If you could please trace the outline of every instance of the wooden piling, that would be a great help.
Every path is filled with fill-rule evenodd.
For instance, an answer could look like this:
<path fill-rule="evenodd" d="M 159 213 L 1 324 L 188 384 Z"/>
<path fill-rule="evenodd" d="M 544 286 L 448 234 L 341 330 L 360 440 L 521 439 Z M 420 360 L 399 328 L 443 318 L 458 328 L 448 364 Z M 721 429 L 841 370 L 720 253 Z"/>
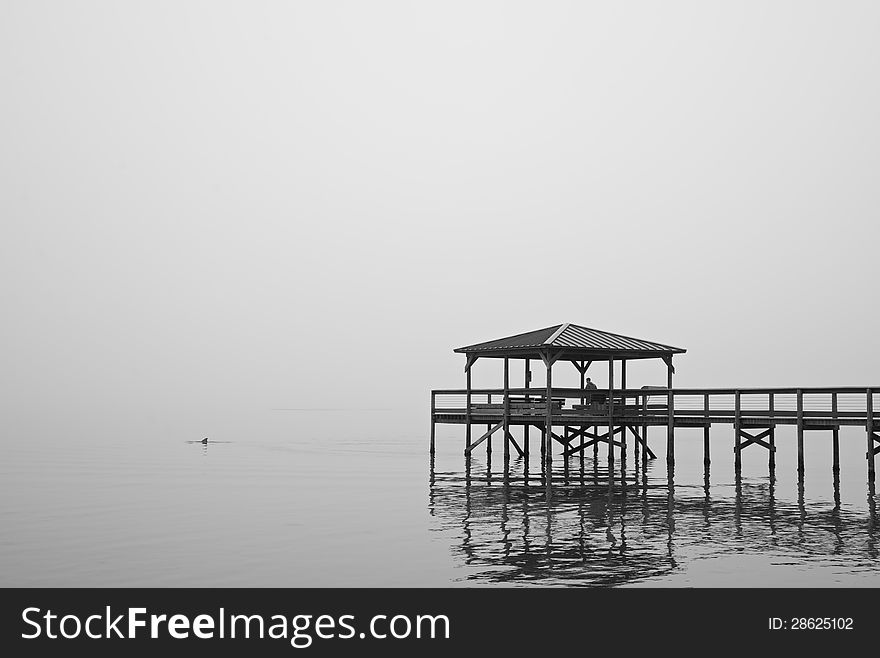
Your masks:
<path fill-rule="evenodd" d="M 667 411 L 668 415 L 667 434 L 667 465 L 674 465 L 674 406 L 673 383 L 673 371 L 672 358 L 670 354 L 667 361 L 667 386 L 668 392 Z"/>
<path fill-rule="evenodd" d="M 492 448 L 492 436 L 490 435 L 486 441 L 486 450 L 487 460 L 491 460 Z M 487 397 L 487 401 L 490 406 L 492 403 L 492 395 L 490 392 Z M 488 433 L 492 427 L 491 423 L 487 423 L 486 430 Z"/>
<path fill-rule="evenodd" d="M 835 425 L 832 429 L 832 436 L 833 462 L 832 469 L 834 473 L 839 472 L 839 426 Z M 835 423 L 838 419 L 838 394 L 833 391 L 831 400 L 832 406 L 832 418 Z"/>
<path fill-rule="evenodd" d="M 585 454 L 584 453 L 583 445 L 585 441 L 584 436 L 585 426 L 580 426 L 580 430 L 581 434 L 580 439 L 580 447 L 579 456 L 581 475 L 583 478 Z M 586 366 L 582 363 L 578 368 L 580 375 L 580 390 L 584 393 L 586 384 L 585 380 Z M 582 396 L 580 399 L 580 403 L 583 408 L 586 402 L 586 398 Z"/>
<path fill-rule="evenodd" d="M 642 439 L 643 443 L 642 458 L 642 469 L 643 475 L 646 474 L 648 455 L 648 423 L 642 423 Z M 642 412 L 643 416 L 646 416 L 648 411 L 648 397 L 646 393 L 642 398 Z"/>
<path fill-rule="evenodd" d="M 774 394 L 770 392 L 768 401 L 769 415 L 769 429 L 770 433 L 768 437 L 771 448 L 769 451 L 768 462 L 768 468 L 771 475 L 775 472 L 776 463 L 775 458 L 775 430 L 774 417 L 775 405 Z"/>
<path fill-rule="evenodd" d="M 708 419 L 709 417 L 709 396 L 707 392 L 704 396 L 704 415 L 706 419 L 706 424 L 703 429 L 704 457 L 704 466 L 708 467 L 710 464 L 710 428 Z"/>
<path fill-rule="evenodd" d="M 798 461 L 798 471 L 802 476 L 804 472 L 804 426 L 803 403 L 803 391 L 798 388 L 796 392 L 797 398 L 797 439 Z"/>
<path fill-rule="evenodd" d="M 550 355 L 548 351 L 546 363 L 546 383 L 545 406 L 545 416 L 544 443 L 546 466 L 546 485 L 549 493 L 550 484 L 552 477 L 552 371 L 552 363 Z"/>
<path fill-rule="evenodd" d="M 524 455 L 524 468 L 528 468 L 529 452 L 530 427 L 527 423 L 524 427 L 523 449 Z M 530 388 L 531 375 L 530 366 L 530 359 L 525 359 L 524 372 L 524 385 L 526 389 Z M 524 400 L 529 401 L 530 397 L 527 393 Z"/>
<path fill-rule="evenodd" d="M 471 438 L 471 400 L 472 396 L 471 391 L 472 387 L 471 382 L 471 368 L 473 363 L 472 359 L 468 359 L 466 367 L 466 408 L 465 412 L 466 420 L 466 454 L 470 454 Z"/>
<path fill-rule="evenodd" d="M 874 427 L 873 391 L 869 388 L 867 391 L 867 417 L 866 421 L 867 437 L 867 451 L 866 455 L 868 463 L 868 476 L 869 482 L 873 483 L 875 479 L 875 454 L 876 450 L 875 445 Z"/>
<path fill-rule="evenodd" d="M 503 368 L 504 368 L 503 419 L 503 436 L 505 471 L 505 475 L 507 475 L 509 468 L 510 451 L 509 430 L 510 413 L 509 404 L 509 358 L 504 358 Z"/>
<path fill-rule="evenodd" d="M 626 464 L 627 450 L 627 436 L 626 427 L 624 426 L 621 435 L 621 461 L 622 467 Z M 621 359 L 621 387 L 624 392 L 627 388 L 626 375 L 626 359 Z M 626 415 L 626 394 L 622 393 L 622 405 L 621 414 Z"/>
<path fill-rule="evenodd" d="M 735 390 L 735 397 L 734 425 L 735 443 L 734 449 L 735 459 L 735 472 L 738 476 L 741 472 L 741 435 L 740 431 L 741 423 L 741 394 L 739 390 Z"/>
<path fill-rule="evenodd" d="M 433 456 L 435 453 L 435 430 L 436 392 L 432 390 L 431 395 L 431 420 L 430 441 L 430 445 L 429 454 Z"/>
<path fill-rule="evenodd" d="M 607 400 L 608 414 L 608 457 L 609 473 L 613 471 L 614 465 L 613 436 L 613 404 L 614 382 L 614 372 L 613 368 L 614 360 L 612 356 L 609 360 L 609 388 Z"/>

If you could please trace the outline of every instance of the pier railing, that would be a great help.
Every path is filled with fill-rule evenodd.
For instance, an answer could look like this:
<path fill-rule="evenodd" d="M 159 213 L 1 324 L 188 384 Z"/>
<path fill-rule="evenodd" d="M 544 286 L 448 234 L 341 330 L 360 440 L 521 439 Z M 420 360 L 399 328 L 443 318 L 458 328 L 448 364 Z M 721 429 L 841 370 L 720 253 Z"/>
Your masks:
<path fill-rule="evenodd" d="M 659 387 L 613 390 L 611 394 L 612 413 L 616 416 L 669 416 L 672 401 L 672 415 L 677 418 L 706 416 L 721 421 L 739 416 L 753 418 L 765 417 L 776 421 L 807 422 L 812 419 L 833 419 L 843 424 L 863 424 L 880 411 L 880 386 L 872 387 L 745 388 L 716 388 L 708 389 L 680 388 L 668 389 Z M 468 391 L 463 389 L 440 389 L 432 391 L 432 415 L 462 414 L 486 416 L 504 416 L 506 398 L 509 415 L 543 415 L 546 411 L 547 388 L 511 388 L 507 390 L 497 389 L 471 389 L 468 410 Z M 554 415 L 603 416 L 608 414 L 608 389 L 588 390 L 552 387 L 550 397 L 554 402 L 550 412 Z"/>
<path fill-rule="evenodd" d="M 880 406 L 880 387 L 745 388 L 737 389 L 650 388 L 605 390 L 604 389 L 552 388 L 464 389 L 431 391 L 431 450 L 433 455 L 435 423 L 466 423 L 466 454 L 497 431 L 503 429 L 505 452 L 512 440 L 509 430 L 512 425 L 537 426 L 547 436 L 564 443 L 566 457 L 604 440 L 609 445 L 609 463 L 613 463 L 613 445 L 625 450 L 627 429 L 644 445 L 643 462 L 648 452 L 647 431 L 649 426 L 667 426 L 667 463 L 674 466 L 674 430 L 678 427 L 703 427 L 705 459 L 709 463 L 709 428 L 716 423 L 734 425 L 735 471 L 740 471 L 742 449 L 753 444 L 768 449 L 771 472 L 775 467 L 775 428 L 779 425 L 792 425 L 797 427 L 798 472 L 804 473 L 804 433 L 809 430 L 832 430 L 834 472 L 839 468 L 838 444 L 840 426 L 863 426 L 867 433 L 867 457 L 869 480 L 874 481 L 876 455 L 880 453 L 880 419 L 874 420 Z M 472 443 L 471 426 L 484 422 L 488 427 L 486 433 Z M 592 437 L 589 442 L 574 447 L 568 442 L 575 437 Z M 608 432 L 601 434 L 589 430 L 606 426 Z M 552 431 L 560 426 L 565 427 L 561 437 Z M 622 440 L 618 442 L 613 436 L 619 432 Z M 546 458 L 549 464 L 551 452 L 548 447 Z"/>

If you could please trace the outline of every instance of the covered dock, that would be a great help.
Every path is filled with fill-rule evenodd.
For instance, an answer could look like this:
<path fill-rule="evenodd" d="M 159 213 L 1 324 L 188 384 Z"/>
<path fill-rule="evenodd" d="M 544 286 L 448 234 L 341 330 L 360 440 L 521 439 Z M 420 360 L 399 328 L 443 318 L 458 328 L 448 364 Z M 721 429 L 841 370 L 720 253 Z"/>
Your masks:
<path fill-rule="evenodd" d="M 637 459 L 640 452 L 643 464 L 655 457 L 648 444 L 648 427 L 665 428 L 667 463 L 675 467 L 675 428 L 703 428 L 704 462 L 710 463 L 711 426 L 720 423 L 734 426 L 734 465 L 740 472 L 742 450 L 753 445 L 767 450 L 769 470 L 775 470 L 775 427 L 793 424 L 797 430 L 799 475 L 804 473 L 804 432 L 826 431 L 832 440 L 833 470 L 839 472 L 839 430 L 841 426 L 863 426 L 866 430 L 868 480 L 874 481 L 876 455 L 880 452 L 880 433 L 875 430 L 874 409 L 880 405 L 880 387 L 744 388 L 673 388 L 674 357 L 686 353 L 686 349 L 567 323 L 457 348 L 453 352 L 465 355 L 465 389 L 437 389 L 431 392 L 431 454 L 435 449 L 435 427 L 436 423 L 465 424 L 465 457 L 484 443 L 491 454 L 493 435 L 501 436 L 507 466 L 512 448 L 528 462 L 532 427 L 539 431 L 543 466 L 551 472 L 554 443 L 566 458 L 592 448 L 596 458 L 600 444 L 606 445 L 609 467 L 614 468 L 615 448 L 625 461 L 628 437 L 632 436 Z M 666 375 L 666 386 L 635 387 L 627 379 L 627 362 L 648 359 L 658 360 Z M 472 388 L 472 370 L 480 359 L 503 359 L 503 382 L 499 388 Z M 553 387 L 553 369 L 566 362 L 579 372 L 579 388 Z M 595 364 L 607 365 L 608 386 L 604 389 L 587 388 L 587 374 Z M 546 370 L 546 385 L 542 388 L 531 388 L 532 362 Z M 523 361 L 521 387 L 511 387 L 511 360 Z M 486 429 L 475 437 L 474 427 Z M 615 382 L 615 363 L 621 376 Z"/>

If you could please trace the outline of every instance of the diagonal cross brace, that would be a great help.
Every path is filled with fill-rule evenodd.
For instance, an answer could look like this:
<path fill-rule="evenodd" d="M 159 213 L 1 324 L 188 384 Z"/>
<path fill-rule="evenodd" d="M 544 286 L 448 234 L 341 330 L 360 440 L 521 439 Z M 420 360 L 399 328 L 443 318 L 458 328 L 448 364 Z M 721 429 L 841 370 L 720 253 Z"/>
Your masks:
<path fill-rule="evenodd" d="M 585 442 L 582 446 L 580 445 L 571 448 L 571 449 L 564 451 L 564 457 L 568 457 L 588 448 L 599 442 L 607 442 L 607 440 L 599 439 L 593 439 L 588 442 Z M 618 441 L 612 441 L 613 445 L 618 447 L 622 447 L 622 443 Z"/>
<path fill-rule="evenodd" d="M 518 453 L 520 457 L 524 457 L 524 452 L 516 442 L 508 430 L 506 433 L 507 440 L 511 443 Z"/>
<path fill-rule="evenodd" d="M 649 447 L 647 443 L 639 434 L 636 430 L 634 426 L 628 426 L 630 430 L 634 436 L 637 442 L 642 445 L 648 456 L 652 459 L 656 459 L 656 456 L 653 452 Z"/>
<path fill-rule="evenodd" d="M 478 446 L 503 426 L 504 422 L 505 421 L 501 421 L 480 437 L 476 442 L 472 443 L 470 447 L 465 449 L 465 455 L 469 454 Z"/>
<path fill-rule="evenodd" d="M 572 447 L 564 451 L 563 455 L 567 457 L 577 453 L 590 447 L 597 443 L 601 442 L 608 443 L 608 434 L 600 435 L 596 435 L 591 433 L 585 435 L 593 437 L 591 440 L 586 442 L 582 445 Z M 611 439 L 612 444 L 618 447 L 622 447 L 622 442 Z M 614 434 L 618 433 L 622 429 L 616 428 Z"/>
<path fill-rule="evenodd" d="M 766 441 L 762 440 L 772 434 L 772 430 L 770 429 L 765 430 L 756 435 L 753 435 L 743 430 L 739 429 L 737 431 L 740 437 L 746 439 L 746 440 L 738 446 L 734 446 L 734 450 L 742 451 L 746 447 L 754 443 L 755 444 L 760 445 L 771 451 L 776 452 L 776 445 L 771 445 Z"/>
<path fill-rule="evenodd" d="M 872 441 L 872 446 L 870 449 L 870 452 L 866 453 L 866 457 L 869 459 L 873 456 L 880 454 L 880 434 L 871 431 L 870 436 Z M 875 443 L 879 445 L 873 445 Z"/>

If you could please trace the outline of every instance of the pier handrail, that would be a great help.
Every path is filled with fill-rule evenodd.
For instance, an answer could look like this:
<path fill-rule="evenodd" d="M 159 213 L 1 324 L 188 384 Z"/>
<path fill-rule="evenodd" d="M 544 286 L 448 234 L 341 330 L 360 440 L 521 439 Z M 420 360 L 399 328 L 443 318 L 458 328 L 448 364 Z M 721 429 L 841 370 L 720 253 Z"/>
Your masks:
<path fill-rule="evenodd" d="M 672 388 L 673 395 L 734 395 L 738 392 L 745 395 L 760 394 L 785 394 L 796 395 L 799 391 L 805 394 L 865 394 L 868 389 L 876 393 L 880 392 L 880 385 L 874 386 L 812 387 L 782 387 L 760 388 L 747 387 L 739 388 Z M 659 386 L 649 388 L 625 389 L 615 388 L 613 393 L 630 397 L 639 396 L 657 396 L 664 395 L 669 391 L 666 387 Z M 575 388 L 552 387 L 552 395 L 556 397 L 577 398 L 584 397 L 585 389 Z M 510 395 L 525 395 L 543 397 L 546 391 L 545 387 L 535 388 L 512 388 L 508 389 Z M 504 388 L 473 388 L 470 393 L 478 395 L 483 394 L 503 395 Z M 466 395 L 466 389 L 432 389 L 432 393 L 439 395 Z M 608 389 L 600 387 L 596 392 L 607 393 Z"/>
<path fill-rule="evenodd" d="M 754 417 L 771 416 L 781 419 L 799 417 L 803 419 L 822 417 L 847 418 L 864 418 L 868 412 L 870 398 L 875 408 L 880 407 L 880 386 L 870 387 L 844 387 L 774 388 L 674 388 L 670 390 L 665 387 L 614 389 L 612 393 L 612 403 L 628 411 L 632 405 L 641 406 L 640 415 L 668 416 L 671 400 L 675 417 L 699 415 L 722 418 L 735 415 L 735 401 L 739 397 L 742 411 Z M 552 387 L 549 396 L 557 403 L 553 406 L 565 413 L 576 411 L 573 403 L 594 402 L 605 405 L 608 390 L 602 388 L 588 391 L 578 388 Z M 467 411 L 467 389 L 432 389 L 432 415 L 446 413 L 455 410 Z M 503 407 L 505 390 L 500 388 L 470 390 L 471 411 L 495 413 Z M 534 409 L 545 403 L 547 388 L 511 388 L 506 392 L 510 398 L 528 397 Z M 565 406 L 571 400 L 571 407 Z"/>

